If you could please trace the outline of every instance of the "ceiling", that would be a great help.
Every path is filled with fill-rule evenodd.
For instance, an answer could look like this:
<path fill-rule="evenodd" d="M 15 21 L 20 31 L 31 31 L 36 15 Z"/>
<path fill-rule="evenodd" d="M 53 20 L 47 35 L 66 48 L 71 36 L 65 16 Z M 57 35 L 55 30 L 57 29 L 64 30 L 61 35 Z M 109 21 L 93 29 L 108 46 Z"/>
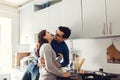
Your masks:
<path fill-rule="evenodd" d="M 21 7 L 21 6 L 26 4 L 34 0 L 0 0 L 0 3 L 11 6 L 16 7 Z"/>

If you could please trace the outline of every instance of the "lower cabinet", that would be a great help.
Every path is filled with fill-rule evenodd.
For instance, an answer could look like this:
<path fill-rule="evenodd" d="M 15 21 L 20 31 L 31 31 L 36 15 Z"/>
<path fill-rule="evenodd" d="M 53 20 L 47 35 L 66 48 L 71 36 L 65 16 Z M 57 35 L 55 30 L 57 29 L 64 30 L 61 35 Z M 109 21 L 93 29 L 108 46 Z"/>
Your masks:
<path fill-rule="evenodd" d="M 0 80 L 11 80 L 11 75 L 9 74 L 0 74 Z"/>
<path fill-rule="evenodd" d="M 26 70 L 25 69 L 21 70 L 23 69 L 16 69 L 12 71 L 11 74 L 11 79 L 10 80 L 22 80 L 23 76 L 24 75 Z M 6 79 L 8 80 L 10 79 Z M 1 79 L 0 78 L 0 80 L 1 80 Z"/>

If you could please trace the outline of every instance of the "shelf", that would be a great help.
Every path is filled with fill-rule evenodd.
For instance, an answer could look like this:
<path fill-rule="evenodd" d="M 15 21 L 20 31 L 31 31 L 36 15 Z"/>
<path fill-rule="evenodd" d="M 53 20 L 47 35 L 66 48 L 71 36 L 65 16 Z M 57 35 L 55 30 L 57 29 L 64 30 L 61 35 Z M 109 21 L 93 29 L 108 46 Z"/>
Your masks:
<path fill-rule="evenodd" d="M 44 9 L 51 6 L 52 5 L 57 3 L 63 0 L 50 0 L 52 1 L 48 1 L 44 3 L 40 4 L 34 4 L 34 12 Z"/>

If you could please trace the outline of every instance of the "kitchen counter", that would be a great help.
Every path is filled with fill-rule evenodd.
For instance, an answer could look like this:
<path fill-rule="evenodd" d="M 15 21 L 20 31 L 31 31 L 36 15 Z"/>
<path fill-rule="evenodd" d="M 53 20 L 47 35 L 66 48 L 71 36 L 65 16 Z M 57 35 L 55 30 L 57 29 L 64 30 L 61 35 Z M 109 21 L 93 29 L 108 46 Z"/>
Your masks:
<path fill-rule="evenodd" d="M 109 73 L 97 74 L 94 72 L 92 73 L 79 74 L 81 75 L 83 80 L 112 80 L 110 79 L 115 78 L 119 76 L 116 74 Z"/>
<path fill-rule="evenodd" d="M 60 77 L 59 76 L 57 80 L 114 80 L 111 78 L 115 78 L 119 76 L 119 74 L 106 73 L 102 74 L 97 74 L 94 72 L 91 72 L 87 73 L 78 73 L 76 79 L 73 79 L 73 76 L 66 78 Z"/>
<path fill-rule="evenodd" d="M 77 75 L 79 76 L 75 77 L 75 79 L 73 79 L 73 76 L 65 78 L 61 77 L 58 77 L 57 80 L 83 80 L 81 75 Z"/>

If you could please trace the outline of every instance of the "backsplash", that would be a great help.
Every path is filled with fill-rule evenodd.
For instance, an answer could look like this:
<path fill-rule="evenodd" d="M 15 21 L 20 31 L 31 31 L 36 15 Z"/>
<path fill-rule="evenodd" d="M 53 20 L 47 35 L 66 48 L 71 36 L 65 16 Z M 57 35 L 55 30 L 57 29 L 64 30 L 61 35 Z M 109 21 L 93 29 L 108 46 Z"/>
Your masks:
<path fill-rule="evenodd" d="M 120 64 L 112 63 L 108 63 L 107 60 L 107 50 L 106 50 L 112 43 L 113 42 L 115 46 L 119 51 L 120 49 L 120 43 L 119 39 L 73 39 L 73 48 L 80 51 L 80 57 L 84 57 L 85 59 L 85 61 L 81 68 L 83 70 L 88 70 L 92 71 L 99 70 L 99 68 L 103 68 L 105 72 L 120 73 L 119 68 L 120 68 Z M 72 40 L 68 40 L 66 41 L 69 46 L 71 45 L 70 41 Z"/>

